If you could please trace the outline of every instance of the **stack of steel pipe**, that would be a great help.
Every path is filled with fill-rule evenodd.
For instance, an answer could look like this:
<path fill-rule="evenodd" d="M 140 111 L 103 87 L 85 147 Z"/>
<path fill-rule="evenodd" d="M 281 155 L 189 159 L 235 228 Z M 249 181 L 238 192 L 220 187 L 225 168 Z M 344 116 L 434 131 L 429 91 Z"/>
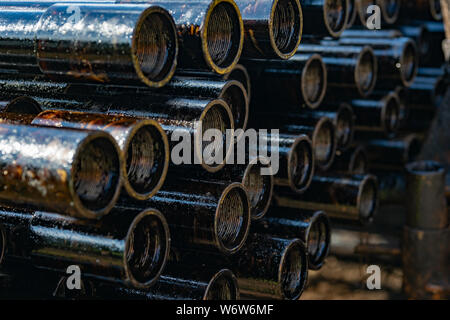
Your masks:
<path fill-rule="evenodd" d="M 199 0 L 190 1 L 154 0 L 131 1 L 123 0 L 0 1 L 0 267 L 15 280 L 18 267 L 51 274 L 54 284 L 45 297 L 72 299 L 84 298 L 225 300 L 247 297 L 298 300 L 307 285 L 308 271 L 321 269 L 330 251 L 332 227 L 346 224 L 362 230 L 372 223 L 381 201 L 398 201 L 403 187 L 402 167 L 419 153 L 421 144 L 449 84 L 440 68 L 444 58 L 435 42 L 443 36 L 443 23 L 426 21 L 437 15 L 433 6 L 428 17 L 402 1 L 316 0 Z M 82 289 L 75 292 L 68 288 L 67 267 L 79 266 L 82 277 Z M 369 30 L 370 9 L 380 8 L 383 30 Z"/>

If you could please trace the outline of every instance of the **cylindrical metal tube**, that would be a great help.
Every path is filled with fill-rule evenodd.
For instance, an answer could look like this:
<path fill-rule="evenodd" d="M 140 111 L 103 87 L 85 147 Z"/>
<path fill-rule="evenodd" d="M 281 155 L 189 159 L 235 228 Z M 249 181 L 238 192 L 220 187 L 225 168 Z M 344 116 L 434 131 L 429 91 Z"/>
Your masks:
<path fill-rule="evenodd" d="M 415 42 L 409 38 L 405 38 L 400 38 L 390 39 L 358 38 L 339 38 L 338 43 L 342 45 L 358 46 L 369 45 L 373 48 L 373 51 L 378 60 L 378 72 L 379 86 L 390 88 L 394 85 L 403 85 L 407 87 L 411 85 L 417 73 L 419 56 Z M 323 43 L 333 43 L 328 40 Z"/>
<path fill-rule="evenodd" d="M 262 0 L 258 1 L 250 0 L 235 0 L 241 12 L 245 30 L 245 36 L 243 58 L 272 58 L 289 59 L 295 52 L 300 43 L 303 29 L 303 20 L 302 9 L 299 0 Z"/>
<path fill-rule="evenodd" d="M 103 298 L 127 299 L 138 300 L 239 300 L 239 290 L 237 280 L 234 274 L 228 269 L 222 269 L 217 272 L 209 272 L 203 268 L 194 272 L 184 269 L 181 264 L 176 272 L 165 272 L 155 284 L 149 290 L 138 290 L 121 287 L 114 287 L 102 285 L 97 287 L 96 294 Z"/>
<path fill-rule="evenodd" d="M 439 107 L 444 99 L 449 84 L 445 77 L 441 76 L 439 77 L 417 77 L 415 80 L 405 93 L 405 102 L 410 108 L 414 109 L 421 108 L 431 110 L 433 109 L 433 106 Z"/>
<path fill-rule="evenodd" d="M 237 64 L 231 71 L 223 75 L 221 75 L 211 72 L 199 70 L 188 70 L 184 69 L 177 72 L 181 76 L 195 77 L 200 78 L 211 79 L 234 80 L 240 82 L 244 87 L 247 93 L 248 100 L 251 101 L 251 84 L 250 77 L 247 70 L 245 66 L 241 64 Z"/>
<path fill-rule="evenodd" d="M 175 96 L 200 97 L 205 98 L 223 99 L 229 106 L 233 115 L 234 121 L 234 126 L 235 130 L 239 129 L 246 130 L 249 111 L 249 102 L 246 90 L 240 82 L 233 80 L 210 80 L 198 78 L 179 76 L 172 79 L 172 80 L 169 84 L 157 91 L 160 94 Z M 154 94 L 150 90 L 146 94 L 151 95 Z M 139 95 L 144 92 L 139 91 Z"/>
<path fill-rule="evenodd" d="M 338 107 L 329 105 L 321 106 L 319 110 L 301 110 L 302 116 L 308 117 L 319 120 L 323 117 L 326 117 L 332 120 L 336 129 L 336 141 L 338 150 L 344 150 L 350 147 L 353 141 L 354 127 L 354 116 L 352 108 L 346 103 L 342 103 L 337 106 Z M 297 116 L 292 115 L 292 122 L 294 122 Z"/>
<path fill-rule="evenodd" d="M 120 193 L 122 174 L 121 168 L 123 159 L 118 146 L 114 139 L 107 133 L 98 131 L 54 128 L 12 124 L 0 124 L 0 166 L 2 174 L 0 178 L 0 197 L 3 201 L 36 206 L 36 207 L 82 218 L 99 218 L 108 213 L 114 205 Z"/>
<path fill-rule="evenodd" d="M 143 211 L 115 209 L 110 215 L 99 221 L 85 221 L 50 213 L 38 212 L 31 213 L 1 209 L 0 214 L 0 220 L 7 232 L 8 257 L 26 261 L 37 267 L 65 272 L 68 266 L 75 264 L 79 266 L 83 275 L 113 282 L 118 282 L 136 288 L 147 288 L 154 284 L 164 267 L 169 253 L 170 239 L 168 225 L 160 212 L 153 209 Z"/>
<path fill-rule="evenodd" d="M 330 170 L 332 172 L 347 174 L 351 174 L 362 175 L 367 173 L 369 167 L 369 163 L 366 151 L 362 145 L 357 145 L 350 148 L 343 152 L 338 152 L 338 153 Z"/>
<path fill-rule="evenodd" d="M 297 54 L 288 60 L 246 60 L 246 66 L 251 76 L 253 86 L 259 94 L 254 96 L 253 103 L 257 109 L 261 110 L 261 108 L 272 109 L 273 105 L 282 106 L 283 102 L 288 107 L 299 109 L 304 104 L 313 109 L 318 107 L 323 100 L 327 89 L 327 69 L 320 56 L 316 54 Z"/>
<path fill-rule="evenodd" d="M 299 114 L 291 115 L 290 120 L 288 120 L 291 124 L 281 126 L 280 130 L 283 134 L 285 132 L 289 134 L 305 134 L 309 136 L 312 142 L 312 147 L 314 154 L 314 162 L 316 167 L 321 170 L 324 171 L 328 170 L 333 163 L 337 148 L 336 137 L 336 129 L 332 120 L 327 117 L 322 117 L 319 119 L 313 119 L 302 113 L 297 113 Z M 276 116 L 279 118 L 282 116 L 278 115 Z M 274 118 L 270 118 L 270 120 L 274 120 Z"/>
<path fill-rule="evenodd" d="M 308 254 L 308 268 L 314 270 L 319 270 L 323 265 L 327 256 L 329 251 L 331 231 L 329 220 L 325 212 L 321 211 L 313 211 L 290 209 L 285 208 L 278 210 L 274 208 L 264 219 L 256 223 L 252 226 L 252 230 L 258 233 L 270 234 L 276 237 L 300 238 L 306 245 Z"/>
<path fill-rule="evenodd" d="M 406 19 L 419 18 L 427 20 L 433 20 L 438 21 L 442 20 L 442 12 L 440 0 L 418 0 L 414 1 L 403 1 L 402 6 L 402 18 Z"/>
<path fill-rule="evenodd" d="M 154 207 L 163 211 L 171 229 L 172 244 L 175 248 L 198 249 L 221 252 L 227 254 L 233 254 L 240 250 L 247 237 L 251 219 L 250 205 L 248 195 L 243 185 L 239 183 L 229 183 L 217 181 L 208 181 L 188 179 L 168 179 L 156 196 L 144 202 L 121 202 L 119 206 L 146 207 Z"/>
<path fill-rule="evenodd" d="M 168 168 L 169 160 L 169 146 L 166 133 L 162 129 L 160 125 L 154 120 L 140 120 L 135 118 L 103 115 L 81 112 L 48 110 L 41 113 L 33 119 L 32 124 L 43 126 L 97 130 L 108 132 L 116 141 L 123 154 L 122 175 L 125 189 L 130 197 L 140 200 L 145 200 L 151 198 L 161 187 L 164 183 Z"/>
<path fill-rule="evenodd" d="M 236 273 L 240 289 L 242 293 L 258 296 L 264 296 L 279 299 L 295 300 L 299 299 L 307 283 L 308 267 L 308 261 L 305 246 L 301 240 L 295 239 L 290 240 L 272 237 L 267 235 L 251 234 L 246 244 L 239 254 L 232 259 L 232 270 Z"/>
<path fill-rule="evenodd" d="M 5 29 L 0 38 L 0 60 L 6 68 L 30 68 L 35 71 L 39 67 L 40 71 L 53 78 L 69 78 L 77 80 L 100 82 L 104 83 L 130 81 L 142 82 L 151 87 L 159 87 L 165 85 L 175 72 L 178 49 L 175 23 L 169 13 L 159 6 L 100 3 L 55 4 L 50 7 L 27 8 L 10 6 L 6 3 L 1 10 L 0 23 Z"/>
<path fill-rule="evenodd" d="M 376 4 L 380 7 L 382 15 L 384 22 L 390 25 L 395 24 L 398 20 L 402 4 L 402 0 L 376 0 Z"/>
<path fill-rule="evenodd" d="M 354 28 L 346 30 L 343 32 L 341 37 L 346 38 L 372 38 L 379 39 L 388 38 L 388 39 L 401 37 L 403 33 L 399 30 L 395 29 L 383 29 L 379 30 L 377 29 L 373 30 L 369 30 L 365 28 L 359 27 L 358 28 Z M 400 28 L 404 26 L 399 26 L 399 28 Z"/>
<path fill-rule="evenodd" d="M 365 144 L 370 169 L 397 170 L 402 170 L 405 164 L 415 160 L 415 159 L 420 153 L 422 146 L 422 142 L 419 136 L 414 133 L 394 139 L 387 140 L 383 139 L 374 139 L 368 140 Z"/>
<path fill-rule="evenodd" d="M 444 167 L 439 163 L 431 161 L 412 162 L 406 166 L 406 190 L 407 224 L 410 228 L 431 229 L 443 229 L 448 227 L 449 221 L 445 195 L 445 179 L 446 171 Z"/>
<path fill-rule="evenodd" d="M 42 111 L 40 105 L 34 99 L 24 96 L 20 96 L 16 98 L 8 99 L 10 98 L 1 98 L 1 92 L 0 94 L 0 112 L 12 113 L 21 114 L 25 114 L 36 115 Z"/>
<path fill-rule="evenodd" d="M 279 207 L 285 207 L 297 209 L 318 210 L 324 210 L 332 218 L 347 220 L 355 220 L 364 223 L 371 222 L 378 206 L 378 189 L 376 177 L 371 175 L 319 175 L 315 175 L 309 188 L 303 195 L 297 195 L 285 192 L 281 193 L 275 193 L 274 198 L 274 204 Z"/>
<path fill-rule="evenodd" d="M 281 134 L 277 136 L 271 135 L 260 137 L 259 151 L 273 156 L 275 152 L 278 153 L 279 161 L 279 169 L 275 176 L 275 182 L 276 188 L 282 188 L 286 187 L 296 193 L 302 193 L 308 188 L 314 173 L 314 155 L 312 143 L 308 136 L 301 134 L 299 135 Z"/>
<path fill-rule="evenodd" d="M 312 36 L 316 37 L 325 36 L 330 36 L 336 38 L 344 31 L 347 26 L 349 19 L 349 0 L 302 0 L 301 3 L 304 15 L 304 27 L 303 32 L 305 36 Z"/>
<path fill-rule="evenodd" d="M 328 71 L 328 89 L 340 96 L 343 94 L 352 95 L 358 94 L 363 97 L 370 95 L 374 88 L 377 81 L 378 63 L 371 46 L 342 46 L 335 43 L 332 45 L 303 44 L 298 50 L 299 53 L 316 53 L 321 55 Z"/>
<path fill-rule="evenodd" d="M 400 100 L 397 94 L 393 92 L 391 92 L 378 100 L 363 100 L 355 99 L 350 102 L 355 115 L 355 130 L 358 132 L 380 132 L 389 137 L 394 136 L 397 132 L 400 122 Z"/>
<path fill-rule="evenodd" d="M 347 24 L 345 30 L 349 29 L 355 24 L 357 16 L 357 0 L 349 0 L 348 2 L 348 6 L 349 16 Z M 342 36 L 342 33 L 341 34 Z"/>

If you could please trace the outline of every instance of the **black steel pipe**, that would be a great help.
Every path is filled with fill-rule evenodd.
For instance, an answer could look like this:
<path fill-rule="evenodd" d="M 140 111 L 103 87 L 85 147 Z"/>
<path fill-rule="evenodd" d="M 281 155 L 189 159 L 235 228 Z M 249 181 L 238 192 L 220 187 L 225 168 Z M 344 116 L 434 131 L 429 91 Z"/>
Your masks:
<path fill-rule="evenodd" d="M 345 95 L 353 96 L 357 94 L 363 97 L 370 95 L 374 88 L 377 81 L 378 63 L 371 46 L 343 46 L 333 43 L 333 45 L 304 44 L 298 48 L 298 52 L 303 54 L 310 53 L 316 53 L 321 55 L 328 71 L 328 89 L 330 92 L 340 96 Z"/>
<path fill-rule="evenodd" d="M 378 80 L 379 86 L 389 88 L 393 85 L 402 85 L 407 87 L 410 86 L 416 76 L 419 62 L 419 55 L 415 42 L 409 38 L 402 37 L 400 38 L 391 39 L 359 38 L 341 38 L 337 41 L 340 45 L 359 46 L 370 45 L 373 49 L 373 51 L 378 60 Z M 329 41 L 325 41 L 324 44 L 333 43 Z"/>
<path fill-rule="evenodd" d="M 246 244 L 239 254 L 234 257 L 231 262 L 232 269 L 236 274 L 241 293 L 278 299 L 298 300 L 300 297 L 307 283 L 308 268 L 308 260 L 305 246 L 301 240 L 297 239 L 290 239 L 290 240 L 258 234 L 250 234 Z"/>
<path fill-rule="evenodd" d="M 95 293 L 102 298 L 114 299 L 147 300 L 239 300 L 239 290 L 237 280 L 234 274 L 228 269 L 222 269 L 215 272 L 211 272 L 203 268 L 194 272 L 184 269 L 182 264 L 176 272 L 165 272 L 155 284 L 149 290 L 137 290 L 128 288 L 99 285 Z"/>
<path fill-rule="evenodd" d="M 168 179 L 162 188 L 154 197 L 144 202 L 134 202 L 126 201 L 119 203 L 120 207 L 155 207 L 164 213 L 171 229 L 172 244 L 175 248 L 186 249 L 196 249 L 227 254 L 233 254 L 240 250 L 245 243 L 250 225 L 251 217 L 249 198 L 247 192 L 242 184 L 217 181 L 208 181 L 189 179 Z"/>
<path fill-rule="evenodd" d="M 235 80 L 213 80 L 181 76 L 177 76 L 172 79 L 170 83 L 163 88 L 159 89 L 157 93 L 165 95 L 174 96 L 198 97 L 207 98 L 222 99 L 227 102 L 231 110 L 234 120 L 234 126 L 235 130 L 239 129 L 246 130 L 249 113 L 249 100 L 244 86 L 239 82 Z M 139 91 L 139 94 L 147 94 L 151 96 L 153 94 L 150 90 L 146 92 Z"/>
<path fill-rule="evenodd" d="M 108 281 L 121 283 L 134 288 L 147 288 L 154 284 L 164 267 L 168 256 L 170 244 L 170 238 L 168 226 L 162 214 L 158 210 L 148 209 L 143 211 L 116 209 L 109 215 L 100 221 L 85 221 L 50 213 L 40 212 L 33 213 L 3 208 L 0 212 L 0 220 L 7 232 L 7 258 L 19 260 L 40 268 L 66 272 L 67 267 L 71 265 L 79 265 L 82 275 Z"/>
<path fill-rule="evenodd" d="M 315 175 L 309 188 L 303 195 L 298 195 L 284 191 L 281 193 L 275 193 L 274 198 L 274 205 L 282 208 L 284 207 L 296 209 L 317 210 L 322 210 L 326 211 L 330 218 L 358 221 L 365 224 L 371 222 L 378 206 L 378 189 L 376 177 L 371 175 Z"/>
<path fill-rule="evenodd" d="M 344 31 L 350 29 L 355 24 L 357 16 L 357 0 L 349 0 L 348 2 L 348 6 L 349 16 L 348 21 L 346 27 Z M 342 32 L 341 35 L 342 37 Z"/>
<path fill-rule="evenodd" d="M 120 193 L 122 174 L 121 168 L 123 160 L 118 146 L 114 139 L 107 133 L 98 131 L 55 128 L 2 123 L 0 127 L 1 134 L 0 139 L 0 166 L 2 174 L 0 178 L 0 198 L 3 202 L 30 205 L 80 218 L 99 218 L 108 213 L 114 205 Z"/>
<path fill-rule="evenodd" d="M 447 81 L 443 75 L 438 77 L 417 77 L 410 87 L 406 91 L 405 97 L 406 99 L 405 103 L 411 108 L 416 108 L 433 109 L 432 106 L 439 107 L 443 101 L 449 85 L 448 81 Z"/>
<path fill-rule="evenodd" d="M 254 96 L 252 103 L 254 109 L 259 110 L 262 108 L 270 109 L 275 102 L 280 108 L 283 104 L 300 109 L 303 104 L 313 109 L 318 107 L 323 100 L 327 89 L 327 69 L 320 56 L 316 54 L 297 54 L 288 60 L 246 60 L 245 65 L 249 71 L 254 89 L 259 94 Z"/>
<path fill-rule="evenodd" d="M 343 32 L 341 37 L 348 38 L 373 38 L 378 39 L 389 38 L 387 39 L 402 37 L 402 34 L 403 35 L 401 31 L 396 29 L 379 29 L 369 30 L 365 28 L 361 27 L 357 27 L 359 28 L 354 28 L 346 30 Z M 404 26 L 399 26 L 399 28 L 403 27 Z"/>
<path fill-rule="evenodd" d="M 328 255 L 331 235 L 331 228 L 329 220 L 325 212 L 321 211 L 313 211 L 290 209 L 285 208 L 278 210 L 274 208 L 270 212 L 264 219 L 256 223 L 252 226 L 252 230 L 259 233 L 269 234 L 278 237 L 296 238 L 300 239 L 305 243 L 308 254 L 308 269 L 317 270 L 321 269 Z"/>
<path fill-rule="evenodd" d="M 151 87 L 160 87 L 166 84 L 174 74 L 178 54 L 177 33 L 174 21 L 169 13 L 161 7 L 141 4 L 85 3 L 69 4 L 60 3 L 49 6 L 38 2 L 35 7 L 15 7 L 12 3 L 1 2 L 0 24 L 4 30 L 0 39 L 0 64 L 4 67 L 43 73 L 53 78 L 69 78 L 73 80 L 91 81 L 104 83 L 129 81 L 142 82 Z"/>
<path fill-rule="evenodd" d="M 258 1 L 250 0 L 235 0 L 241 11 L 242 17 L 244 23 L 245 33 L 244 49 L 242 54 L 243 58 L 268 58 L 289 59 L 295 52 L 300 43 L 303 29 L 303 19 L 302 8 L 299 0 L 262 0 Z"/>
<path fill-rule="evenodd" d="M 269 135 L 260 137 L 259 151 L 272 156 L 277 152 L 279 157 L 279 168 L 274 178 L 275 184 L 275 188 L 287 188 L 296 193 L 301 193 L 308 189 L 314 174 L 314 151 L 313 146 L 309 137 L 303 134 L 296 135 L 287 134 Z"/>
<path fill-rule="evenodd" d="M 392 91 L 378 100 L 369 100 L 355 99 L 350 102 L 355 115 L 355 128 L 356 132 L 354 136 L 359 137 L 359 132 L 382 133 L 388 137 L 395 136 L 399 128 L 400 122 L 400 113 L 401 103 L 397 94 Z"/>
<path fill-rule="evenodd" d="M 82 112 L 49 110 L 41 113 L 36 116 L 31 123 L 34 125 L 67 128 L 83 129 L 104 131 L 110 134 L 116 141 L 123 155 L 123 162 L 121 167 L 124 187 L 129 196 L 139 200 L 145 200 L 150 198 L 155 195 L 164 183 L 168 168 L 169 162 L 169 146 L 167 136 L 158 123 L 153 120 L 140 120 L 135 118 L 95 114 Z"/>
<path fill-rule="evenodd" d="M 402 170 L 405 165 L 410 162 L 415 160 L 415 159 L 420 153 L 422 146 L 422 141 L 418 135 L 414 134 L 410 134 L 394 139 L 387 140 L 385 139 L 374 139 L 368 140 L 365 144 L 370 169 L 381 170 Z"/>
<path fill-rule="evenodd" d="M 412 228 L 427 229 L 443 229 L 448 227 L 449 221 L 445 195 L 445 179 L 446 171 L 443 165 L 439 163 L 431 161 L 410 162 L 406 167 L 406 188 L 407 226 Z"/>
<path fill-rule="evenodd" d="M 332 167 L 330 168 L 330 172 L 337 173 L 362 175 L 367 173 L 369 166 L 369 162 L 365 148 L 361 145 L 357 145 L 352 147 L 342 152 L 338 152 Z"/>
<path fill-rule="evenodd" d="M 325 36 L 330 36 L 336 38 L 340 36 L 347 26 L 349 19 L 349 0 L 302 0 L 301 3 L 304 15 L 304 22 L 303 35 L 308 36 L 318 37 Z"/>
<path fill-rule="evenodd" d="M 200 78 L 211 79 L 234 80 L 240 82 L 244 87 L 247 93 L 248 100 L 251 101 L 251 84 L 250 77 L 247 70 L 244 65 L 240 64 L 236 64 L 231 71 L 223 75 L 219 75 L 215 73 L 206 71 L 198 70 L 180 70 L 176 73 L 181 76 L 195 77 Z"/>

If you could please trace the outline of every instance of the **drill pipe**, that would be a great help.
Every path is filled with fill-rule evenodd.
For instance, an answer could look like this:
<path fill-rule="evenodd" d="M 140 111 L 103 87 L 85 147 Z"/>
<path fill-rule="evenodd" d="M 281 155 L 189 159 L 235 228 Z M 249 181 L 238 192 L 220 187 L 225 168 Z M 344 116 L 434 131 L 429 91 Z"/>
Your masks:
<path fill-rule="evenodd" d="M 367 174 L 369 164 L 366 149 L 361 145 L 357 145 L 351 147 L 345 151 L 338 153 L 334 161 L 333 165 L 330 169 L 330 172 L 343 174 L 362 175 Z"/>
<path fill-rule="evenodd" d="M 417 18 L 428 20 L 442 21 L 442 16 L 441 5 L 440 0 L 417 0 L 415 1 L 403 1 L 401 13 L 402 18 L 406 20 Z"/>
<path fill-rule="evenodd" d="M 314 155 L 312 142 L 309 137 L 303 134 L 296 135 L 286 134 L 270 135 L 260 137 L 260 141 L 259 150 L 264 154 L 268 154 L 272 156 L 274 152 L 278 152 L 279 158 L 279 169 L 274 178 L 275 184 L 275 188 L 286 188 L 296 193 L 301 193 L 308 189 L 314 174 Z"/>
<path fill-rule="evenodd" d="M 391 92 L 378 100 L 369 100 L 355 99 L 350 102 L 355 115 L 355 129 L 356 133 L 355 136 L 358 137 L 360 132 L 368 132 L 370 134 L 374 132 L 375 134 L 382 133 L 389 138 L 396 135 L 400 121 L 400 108 L 401 103 L 397 93 Z"/>
<path fill-rule="evenodd" d="M 350 46 L 361 46 L 368 45 L 372 47 L 375 55 L 378 60 L 378 83 L 380 87 L 392 88 L 392 85 L 401 85 L 409 87 L 414 80 L 417 73 L 419 58 L 418 51 L 415 42 L 409 38 L 402 38 L 388 39 L 364 38 L 341 38 L 336 41 L 339 45 Z M 332 44 L 335 42 L 327 41 L 323 41 L 322 44 Z"/>
<path fill-rule="evenodd" d="M 169 231 L 166 221 L 159 211 L 150 209 L 140 212 L 132 210 L 114 209 L 110 215 L 99 221 L 85 221 L 50 213 L 38 212 L 33 213 L 3 209 L 0 213 L 0 221 L 6 230 L 7 245 L 7 257 L 17 260 L 21 260 L 40 268 L 66 272 L 67 267 L 73 264 L 80 266 L 83 276 L 121 283 L 134 288 L 147 288 L 155 283 L 164 267 L 169 253 L 170 241 Z"/>
<path fill-rule="evenodd" d="M 346 27 L 344 31 L 349 29 L 355 24 L 357 16 L 357 7 L 356 1 L 358 0 L 349 0 L 348 2 L 348 6 L 349 16 L 348 21 Z M 341 35 L 342 37 L 342 32 Z"/>
<path fill-rule="evenodd" d="M 247 93 L 248 101 L 251 101 L 251 84 L 250 77 L 246 68 L 241 64 L 237 64 L 231 71 L 223 75 L 219 75 L 211 72 L 199 70 L 179 70 L 176 75 L 184 76 L 200 78 L 211 79 L 231 80 L 235 80 L 241 83 L 244 87 Z"/>
<path fill-rule="evenodd" d="M 252 226 L 252 230 L 258 233 L 269 234 L 278 237 L 299 238 L 306 244 L 308 255 L 308 269 L 317 270 L 321 269 L 329 252 L 331 228 L 328 217 L 324 211 L 312 211 L 291 209 L 283 208 L 283 210 L 271 210 L 269 214 L 262 220 L 256 223 Z"/>
<path fill-rule="evenodd" d="M 295 52 L 300 43 L 303 29 L 303 18 L 302 9 L 299 0 L 262 0 L 258 1 L 250 0 L 235 0 L 241 11 L 245 32 L 244 49 L 242 54 L 243 58 L 268 58 L 289 59 Z"/>
<path fill-rule="evenodd" d="M 34 118 L 31 124 L 35 125 L 68 128 L 72 128 L 104 131 L 109 133 L 116 141 L 123 155 L 122 174 L 125 189 L 130 197 L 140 200 L 145 200 L 151 198 L 160 189 L 164 182 L 167 173 L 169 162 L 169 146 L 166 133 L 162 129 L 160 125 L 154 120 L 140 120 L 135 118 L 105 115 L 80 112 L 47 110 L 41 113 Z"/>
<path fill-rule="evenodd" d="M 344 94 L 352 96 L 356 93 L 363 97 L 370 95 L 374 88 L 377 81 L 377 77 L 378 63 L 371 46 L 342 46 L 335 43 L 335 45 L 304 44 L 300 46 L 297 52 L 305 54 L 308 53 L 316 53 L 321 55 L 328 71 L 328 89 L 340 97 Z"/>
<path fill-rule="evenodd" d="M 303 34 L 306 36 L 320 37 L 329 36 L 336 38 L 340 36 L 347 26 L 349 19 L 349 0 L 302 0 L 301 3 L 304 15 L 304 21 Z"/>
<path fill-rule="evenodd" d="M 214 252 L 218 251 L 225 254 L 233 254 L 241 249 L 246 240 L 251 220 L 250 204 L 247 192 L 242 184 L 215 181 L 168 179 L 160 191 L 152 198 L 144 202 L 121 202 L 118 206 L 127 207 L 155 207 L 164 213 L 171 229 L 172 244 L 176 248 L 205 250 Z"/>
<path fill-rule="evenodd" d="M 423 39 L 424 55 L 421 56 L 420 65 L 428 67 L 435 67 L 439 68 L 445 63 L 445 59 L 444 52 L 442 49 L 442 43 L 446 37 L 445 34 L 444 25 L 442 22 L 420 21 L 413 21 L 413 25 L 417 25 L 425 29 L 425 34 L 424 32 Z"/>
<path fill-rule="evenodd" d="M 53 78 L 69 78 L 73 80 L 90 81 L 105 83 L 129 81 L 142 82 L 151 87 L 160 87 L 169 82 L 175 71 L 178 52 L 176 26 L 170 14 L 164 9 L 158 6 L 103 3 L 77 3 L 76 8 L 69 4 L 55 4 L 49 7 L 44 6 L 30 7 L 13 7 L 10 3 L 1 2 L 0 24 L 4 29 L 0 38 L 0 66 L 7 68 L 17 68 L 35 73 L 41 72 Z"/>
<path fill-rule="evenodd" d="M 332 164 L 337 150 L 336 135 L 336 129 L 332 120 L 327 117 L 322 117 L 319 119 L 310 118 L 307 114 L 300 112 L 295 114 L 289 114 L 285 113 L 281 114 L 259 114 L 258 122 L 262 125 L 266 124 L 269 126 L 277 125 L 279 127 L 282 134 L 296 135 L 306 135 L 312 140 L 312 148 L 314 156 L 314 163 L 317 168 L 323 171 L 327 171 Z M 285 123 L 291 123 L 286 126 Z"/>
<path fill-rule="evenodd" d="M 358 221 L 364 224 L 371 222 L 378 206 L 378 189 L 376 177 L 371 175 L 315 175 L 309 189 L 301 195 L 296 195 L 291 192 L 275 193 L 274 198 L 274 202 L 275 206 L 283 208 L 284 207 L 296 209 L 319 210 L 324 210 L 332 218 Z"/>
<path fill-rule="evenodd" d="M 250 74 L 255 91 L 259 93 L 253 100 L 253 105 L 260 110 L 266 106 L 268 101 L 272 104 L 276 104 L 281 107 L 283 104 L 294 107 L 298 110 L 304 104 L 313 109 L 317 108 L 322 102 L 326 92 L 327 86 L 327 69 L 320 56 L 316 54 L 297 54 L 288 60 L 246 60 L 245 64 Z"/>
<path fill-rule="evenodd" d="M 222 99 L 227 102 L 231 110 L 234 120 L 234 129 L 239 129 L 246 130 L 249 110 L 249 100 L 245 88 L 240 82 L 233 80 L 218 80 L 187 77 L 182 76 L 178 76 L 173 78 L 171 82 L 163 88 L 159 89 L 157 93 L 165 95 L 177 96 L 196 97 Z M 151 96 L 153 92 L 149 90 L 147 92 L 139 90 L 135 90 L 141 94 L 147 94 Z"/>
<path fill-rule="evenodd" d="M 177 271 L 168 273 L 166 270 L 158 281 L 149 289 L 144 291 L 121 287 L 115 287 L 103 285 L 98 286 L 96 293 L 104 298 L 143 300 L 239 300 L 239 290 L 237 280 L 234 274 L 228 269 L 222 269 L 217 272 L 212 272 L 203 268 L 200 272 L 194 272 L 188 271 L 181 265 Z"/>
<path fill-rule="evenodd" d="M 121 168 L 123 159 L 118 146 L 114 139 L 107 133 L 98 131 L 43 127 L 2 123 L 0 127 L 0 146 L 0 167 L 2 174 L 0 178 L 0 198 L 4 202 L 30 205 L 80 218 L 99 218 L 107 214 L 113 207 L 120 193 L 122 174 Z"/>
<path fill-rule="evenodd" d="M 412 228 L 427 229 L 443 229 L 448 227 L 449 223 L 445 192 L 445 179 L 446 171 L 444 167 L 439 163 L 431 161 L 420 161 L 406 164 L 406 188 L 407 226 Z"/>
<path fill-rule="evenodd" d="M 242 293 L 279 299 L 298 300 L 302 293 L 307 283 L 308 268 L 308 260 L 305 246 L 301 240 L 297 239 L 286 239 L 276 238 L 268 235 L 250 234 L 246 244 L 239 254 L 230 259 L 232 270 L 236 272 L 238 283 Z"/>
<path fill-rule="evenodd" d="M 259 156 L 255 158 L 251 158 L 243 164 L 238 163 L 231 165 L 226 165 L 219 173 L 208 173 L 203 170 L 199 170 L 195 167 L 189 169 L 188 171 L 183 169 L 178 171 L 175 166 L 171 172 L 176 172 L 182 175 L 183 179 L 195 179 L 209 181 L 219 181 L 240 182 L 246 188 L 249 198 L 251 209 L 251 216 L 253 220 L 261 219 L 266 213 L 270 205 L 272 197 L 274 185 L 274 176 L 271 174 L 262 174 L 262 169 L 265 168 L 270 171 L 270 161 L 267 157 Z"/>
<path fill-rule="evenodd" d="M 431 105 L 432 106 L 440 106 L 445 96 L 449 84 L 443 75 L 438 77 L 417 77 L 411 86 L 406 91 L 405 97 L 406 99 L 405 103 L 411 107 L 409 108 L 417 108 L 432 109 Z"/>
<path fill-rule="evenodd" d="M 353 141 L 354 125 L 354 116 L 352 108 L 346 103 L 341 103 L 338 107 L 329 105 L 325 106 L 321 106 L 319 110 L 301 110 L 302 117 L 309 117 L 312 119 L 320 120 L 321 118 L 326 117 L 332 120 L 336 129 L 336 137 L 337 149 L 341 151 L 349 148 Z M 296 114 L 291 115 L 291 122 L 294 122 L 296 118 Z"/>
<path fill-rule="evenodd" d="M 370 169 L 381 170 L 402 170 L 405 165 L 415 159 L 420 153 L 422 146 L 422 142 L 419 136 L 415 134 L 408 134 L 408 135 L 393 139 L 388 140 L 384 139 L 375 139 L 369 140 L 365 143 L 365 147 Z"/>
<path fill-rule="evenodd" d="M 24 96 L 19 96 L 16 98 L 2 98 L 0 93 L 0 113 L 4 112 L 9 113 L 24 114 L 35 115 L 39 114 L 42 110 L 40 106 L 34 99 Z"/>

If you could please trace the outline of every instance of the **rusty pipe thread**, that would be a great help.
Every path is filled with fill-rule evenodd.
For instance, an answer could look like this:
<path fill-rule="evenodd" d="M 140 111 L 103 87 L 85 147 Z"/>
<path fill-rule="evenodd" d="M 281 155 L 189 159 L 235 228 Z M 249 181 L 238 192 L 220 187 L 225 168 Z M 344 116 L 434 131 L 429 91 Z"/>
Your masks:
<path fill-rule="evenodd" d="M 279 57 L 283 59 L 289 59 L 295 52 L 300 43 L 301 39 L 303 24 L 303 18 L 301 6 L 299 0 L 275 0 L 272 8 L 269 34 L 272 48 Z"/>
<path fill-rule="evenodd" d="M 1 156 L 2 176 L 3 184 L 10 186 L 0 192 L 0 197 L 5 201 L 11 201 L 16 203 L 33 205 L 77 217 L 98 219 L 109 212 L 116 202 L 120 192 L 122 173 L 121 169 L 123 158 L 116 142 L 109 134 L 98 131 L 82 131 L 71 129 L 54 128 L 4 123 L 0 125 L 2 144 Z M 22 171 L 27 175 L 27 179 L 17 179 Z M 36 150 L 31 157 L 27 150 Z M 46 170 L 46 174 L 42 177 L 42 170 Z M 14 159 L 13 163 L 7 159 Z"/>
<path fill-rule="evenodd" d="M 167 136 L 158 123 L 153 120 L 139 120 L 132 118 L 112 116 L 80 112 L 48 110 L 39 114 L 33 119 L 32 124 L 36 125 L 96 130 L 100 130 L 110 133 L 117 143 L 121 150 L 124 161 L 121 168 L 123 177 L 124 187 L 130 197 L 140 200 L 146 200 L 153 196 L 161 187 L 164 182 L 167 173 L 169 162 L 169 146 Z"/>
<path fill-rule="evenodd" d="M 242 181 L 243 186 L 246 188 L 248 195 L 251 208 L 251 215 L 253 220 L 258 220 L 264 217 L 270 206 L 272 198 L 274 186 L 274 179 L 273 175 L 262 175 L 260 171 L 264 168 L 269 168 L 270 166 L 268 159 L 259 157 L 258 158 L 252 159 L 245 170 Z"/>

